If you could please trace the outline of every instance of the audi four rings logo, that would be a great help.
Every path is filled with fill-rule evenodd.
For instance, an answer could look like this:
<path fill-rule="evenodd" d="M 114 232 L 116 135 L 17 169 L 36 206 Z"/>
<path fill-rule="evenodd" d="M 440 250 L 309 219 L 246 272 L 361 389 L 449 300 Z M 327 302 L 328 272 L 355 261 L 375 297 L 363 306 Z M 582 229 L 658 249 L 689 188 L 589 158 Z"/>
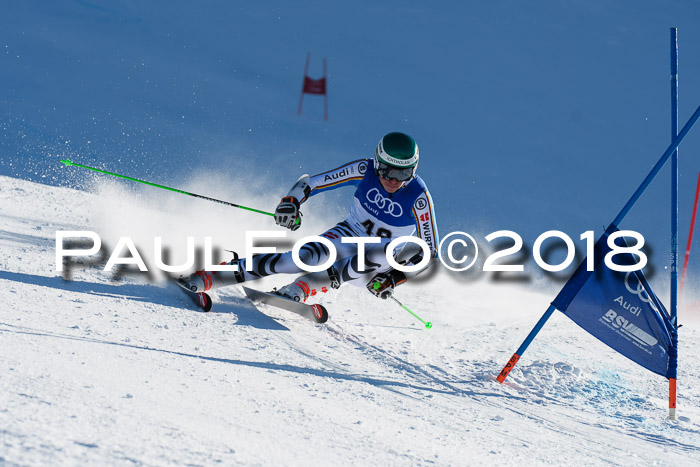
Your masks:
<path fill-rule="evenodd" d="M 390 215 L 394 217 L 400 217 L 403 213 L 402 208 L 400 204 L 392 201 L 381 194 L 377 188 L 373 188 L 367 192 L 366 197 L 369 202 L 378 206 L 379 209 L 385 209 L 385 213 Z"/>
<path fill-rule="evenodd" d="M 426 200 L 422 198 L 419 198 L 415 203 L 415 208 L 419 210 L 421 210 L 425 208 L 427 204 Z"/>
<path fill-rule="evenodd" d="M 625 276 L 625 286 L 628 291 L 633 294 L 638 295 L 642 302 L 649 303 L 651 301 L 646 291 L 640 281 L 635 277 L 637 284 L 636 288 L 633 288 L 630 284 L 629 279 L 632 272 L 628 272 Z"/>
<path fill-rule="evenodd" d="M 360 174 L 364 174 L 366 171 L 367 167 L 367 163 L 365 162 L 361 162 L 358 166 L 358 170 Z"/>

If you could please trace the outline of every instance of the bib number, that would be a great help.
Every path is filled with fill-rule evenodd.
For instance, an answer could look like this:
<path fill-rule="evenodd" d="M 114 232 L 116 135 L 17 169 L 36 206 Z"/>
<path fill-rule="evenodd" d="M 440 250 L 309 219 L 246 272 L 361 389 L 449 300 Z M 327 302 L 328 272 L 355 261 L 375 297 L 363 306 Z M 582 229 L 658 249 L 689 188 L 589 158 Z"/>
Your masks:
<path fill-rule="evenodd" d="M 373 238 L 373 236 L 390 239 L 392 238 L 392 232 L 387 229 L 383 228 L 378 228 L 374 233 L 374 227 L 375 227 L 374 223 L 369 219 L 368 219 L 360 224 L 365 228 L 366 235 Z"/>

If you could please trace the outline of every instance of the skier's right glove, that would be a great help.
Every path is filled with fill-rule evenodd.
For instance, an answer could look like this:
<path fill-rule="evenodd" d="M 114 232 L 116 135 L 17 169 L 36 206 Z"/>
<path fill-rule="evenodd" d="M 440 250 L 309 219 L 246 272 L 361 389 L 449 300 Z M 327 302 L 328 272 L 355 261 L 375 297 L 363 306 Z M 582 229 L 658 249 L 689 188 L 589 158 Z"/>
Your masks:
<path fill-rule="evenodd" d="M 299 210 L 300 204 L 297 199 L 291 196 L 288 196 L 283 198 L 276 208 L 274 215 L 276 224 L 294 231 L 300 227 L 301 221 L 301 214 Z"/>

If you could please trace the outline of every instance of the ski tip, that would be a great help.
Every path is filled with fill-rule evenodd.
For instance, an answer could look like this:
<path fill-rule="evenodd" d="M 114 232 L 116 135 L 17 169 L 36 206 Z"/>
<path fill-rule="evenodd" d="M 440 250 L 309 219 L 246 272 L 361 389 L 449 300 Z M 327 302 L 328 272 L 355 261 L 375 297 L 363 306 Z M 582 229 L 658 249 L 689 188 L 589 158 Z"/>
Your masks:
<path fill-rule="evenodd" d="M 327 322 L 328 318 L 328 313 L 326 309 L 323 305 L 318 304 L 310 305 L 315 319 L 319 323 L 323 323 Z"/>
<path fill-rule="evenodd" d="M 208 312 L 212 309 L 213 302 L 212 302 L 211 298 L 208 294 L 204 293 L 198 293 L 197 296 L 199 300 L 199 304 L 203 311 Z"/>
<path fill-rule="evenodd" d="M 67 159 L 65 160 L 60 160 L 61 163 L 65 164 L 65 166 L 69 166 L 73 165 L 72 161 L 71 161 Z"/>

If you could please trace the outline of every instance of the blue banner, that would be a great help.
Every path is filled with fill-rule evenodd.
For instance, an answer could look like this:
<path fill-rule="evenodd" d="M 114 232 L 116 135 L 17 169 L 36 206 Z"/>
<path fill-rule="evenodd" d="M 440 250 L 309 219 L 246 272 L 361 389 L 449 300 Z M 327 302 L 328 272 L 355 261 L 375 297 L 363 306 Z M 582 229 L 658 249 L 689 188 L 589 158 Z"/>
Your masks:
<path fill-rule="evenodd" d="M 607 244 L 608 236 L 617 229 L 613 224 L 595 245 L 594 254 L 595 263 L 594 272 L 586 271 L 586 260 L 582 263 L 551 304 L 584 329 L 607 345 L 644 367 L 657 374 L 667 377 L 675 377 L 669 354 L 676 352 L 672 347 L 671 333 L 672 327 L 668 313 L 651 289 L 646 279 L 641 271 L 627 272 L 616 272 L 604 265 L 604 257 L 611 249 Z M 626 253 L 613 256 L 613 263 L 620 265 L 629 265 L 637 262 L 636 256 Z M 622 244 L 625 240 L 621 238 L 617 241 Z"/>

